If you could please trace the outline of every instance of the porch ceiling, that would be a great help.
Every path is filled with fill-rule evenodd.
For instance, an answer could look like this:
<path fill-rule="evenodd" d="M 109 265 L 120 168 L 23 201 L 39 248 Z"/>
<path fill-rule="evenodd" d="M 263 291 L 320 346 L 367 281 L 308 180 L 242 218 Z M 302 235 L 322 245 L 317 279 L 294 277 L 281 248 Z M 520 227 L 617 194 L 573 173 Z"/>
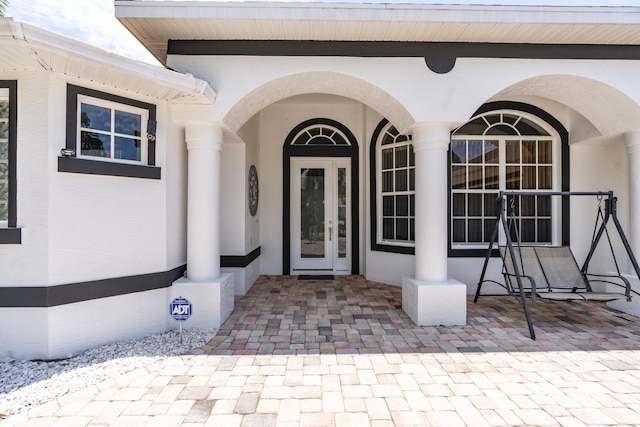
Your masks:
<path fill-rule="evenodd" d="M 443 5 L 429 4 L 394 4 L 231 2 L 165 0 L 115 0 L 115 13 L 119 21 L 141 41 L 161 62 L 166 63 L 167 40 L 290 40 L 444 42 L 497 43 L 586 44 L 640 45 L 640 7 L 606 6 L 572 7 L 550 6 Z"/>

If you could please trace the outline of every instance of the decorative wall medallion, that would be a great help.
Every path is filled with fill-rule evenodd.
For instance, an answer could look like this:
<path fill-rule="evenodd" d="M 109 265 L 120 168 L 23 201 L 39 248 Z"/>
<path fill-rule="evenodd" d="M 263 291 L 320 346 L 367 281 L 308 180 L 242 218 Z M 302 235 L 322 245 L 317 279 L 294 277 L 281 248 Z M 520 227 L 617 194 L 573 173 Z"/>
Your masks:
<path fill-rule="evenodd" d="M 249 209 L 252 216 L 256 215 L 258 207 L 259 195 L 259 189 L 257 169 L 253 164 L 249 169 L 248 186 L 248 193 Z"/>

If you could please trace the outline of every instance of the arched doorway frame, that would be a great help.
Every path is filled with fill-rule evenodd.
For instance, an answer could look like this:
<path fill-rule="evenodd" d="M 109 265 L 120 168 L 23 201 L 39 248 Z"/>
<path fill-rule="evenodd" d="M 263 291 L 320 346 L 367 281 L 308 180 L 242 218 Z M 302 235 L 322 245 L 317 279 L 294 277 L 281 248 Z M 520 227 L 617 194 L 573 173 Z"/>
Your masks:
<path fill-rule="evenodd" d="M 315 118 L 304 121 L 293 128 L 286 137 L 283 147 L 283 176 L 282 201 L 283 205 L 282 240 L 282 273 L 287 276 L 291 271 L 291 181 L 291 157 L 339 157 L 350 158 L 351 166 L 351 274 L 359 274 L 359 253 L 360 249 L 359 240 L 359 156 L 357 140 L 351 131 L 343 124 L 334 120 L 325 118 Z M 321 126 L 324 125 L 334 127 L 344 134 L 349 141 L 349 145 L 338 145 L 334 146 L 322 145 L 293 145 L 294 139 L 301 131 L 312 126 Z"/>

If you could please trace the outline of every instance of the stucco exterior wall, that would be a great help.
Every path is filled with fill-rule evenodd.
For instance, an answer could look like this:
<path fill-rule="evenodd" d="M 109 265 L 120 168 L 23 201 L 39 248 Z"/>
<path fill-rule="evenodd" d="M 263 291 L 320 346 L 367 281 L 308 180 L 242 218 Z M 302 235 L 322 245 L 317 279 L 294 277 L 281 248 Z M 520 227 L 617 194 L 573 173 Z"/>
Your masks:
<path fill-rule="evenodd" d="M 222 207 L 220 217 L 221 224 L 220 231 L 220 249 L 222 255 L 245 255 L 245 215 L 248 214 L 246 207 L 245 172 L 244 166 L 246 153 L 245 144 L 237 143 L 224 143 L 222 147 L 221 164 L 221 195 Z"/>
<path fill-rule="evenodd" d="M 65 131 L 66 113 L 63 107 L 66 97 L 66 80 L 59 78 L 52 82 L 51 91 L 58 106 L 49 110 L 53 116 L 50 122 L 49 134 L 58 136 L 49 139 L 50 191 L 49 222 L 58 225 L 50 228 L 50 284 L 68 283 L 156 272 L 167 270 L 166 180 L 158 180 L 65 173 L 57 172 L 57 158 Z M 156 164 L 166 170 L 167 130 L 164 126 L 157 135 Z M 154 99 L 142 99 L 157 106 L 158 122 L 166 124 L 166 106 Z M 111 90 L 110 93 L 131 97 L 131 95 Z M 68 266 L 69 260 L 75 260 L 73 270 Z"/>
<path fill-rule="evenodd" d="M 187 244 L 186 237 L 187 215 L 187 151 L 184 139 L 184 129 L 170 121 L 170 107 L 166 117 L 158 126 L 160 134 L 167 135 L 161 142 L 166 152 L 162 174 L 165 185 L 166 235 L 166 266 L 167 270 L 186 264 L 186 250 Z"/>
<path fill-rule="evenodd" d="M 17 74 L 2 73 L 1 79 L 18 80 L 17 177 L 17 225 L 22 228 L 22 244 L 0 245 L 0 287 L 34 286 L 45 287 L 169 271 L 185 263 L 186 193 L 186 152 L 182 131 L 169 120 L 167 101 L 144 97 L 43 71 Z M 167 287 L 155 290 L 48 307 L 0 308 L 2 319 L 0 357 L 31 358 L 65 357 L 92 346 L 174 328 L 167 310 Z M 58 172 L 58 156 L 65 145 L 67 82 L 156 105 L 157 123 L 156 165 L 162 168 L 162 178 L 158 180 Z"/>
<path fill-rule="evenodd" d="M 162 167 L 163 179 L 156 180 L 63 173 L 57 171 L 57 160 L 60 150 L 64 146 L 66 115 L 65 105 L 67 79 L 47 73 L 25 73 L 14 77 L 18 80 L 17 205 L 18 226 L 23 228 L 22 245 L 0 245 L 0 265 L 3 271 L 1 278 L 3 286 L 41 286 L 164 271 L 180 265 L 185 259 L 179 245 L 171 245 L 172 261 L 168 263 L 167 238 L 184 226 L 183 207 L 178 201 L 167 204 L 167 188 L 171 188 L 171 195 L 180 197 L 184 183 L 183 144 L 176 126 L 168 123 L 166 105 L 153 99 L 142 99 L 156 105 L 159 125 L 156 163 Z M 167 210 L 173 211 L 171 225 L 167 223 Z M 130 95 L 113 90 L 109 92 L 124 96 Z M 171 160 L 167 163 L 167 151 L 171 151 Z M 11 75 L 3 74 L 3 79 L 12 79 Z"/>
<path fill-rule="evenodd" d="M 263 274 L 282 274 L 282 208 L 283 204 L 282 195 L 283 178 L 282 169 L 283 145 L 287 136 L 295 126 L 307 120 L 315 118 L 326 118 L 338 121 L 347 127 L 354 135 L 358 142 L 360 160 L 360 182 L 363 182 L 365 148 L 363 120 L 363 108 L 361 104 L 342 101 L 328 104 L 324 102 L 304 104 L 276 104 L 267 108 L 260 113 L 261 134 L 260 163 L 263 167 L 260 175 L 261 183 L 260 222 L 264 225 L 260 227 L 260 239 L 262 247 L 261 264 L 261 270 Z M 361 213 L 364 212 L 363 207 L 364 195 L 362 190 L 358 196 Z"/>
<path fill-rule="evenodd" d="M 548 111 L 569 130 L 571 191 L 613 190 L 619 199 L 619 215 L 625 229 L 633 219 L 629 212 L 629 170 L 622 132 L 640 127 L 640 87 L 636 84 L 640 63 L 636 61 L 541 60 L 531 59 L 459 59 L 451 72 L 438 75 L 428 69 L 422 58 L 374 58 L 260 57 L 259 69 L 253 56 L 170 56 L 168 66 L 210 82 L 217 91 L 216 103 L 205 110 L 206 120 L 225 123 L 227 137 L 221 152 L 221 256 L 246 257 L 260 246 L 262 256 L 245 267 L 226 269 L 236 275 L 236 294 L 245 294 L 259 274 L 283 274 L 283 143 L 295 125 L 316 117 L 339 121 L 353 133 L 358 143 L 359 165 L 355 172 L 361 182 L 355 202 L 359 209 L 359 271 L 372 280 L 400 286 L 403 276 L 415 273 L 415 256 L 371 250 L 370 142 L 375 128 L 382 118 L 387 118 L 403 133 L 411 132 L 411 125 L 426 122 L 444 123 L 452 129 L 468 120 L 476 109 L 488 101 L 525 101 Z M 50 72 L 3 72 L 1 78 L 18 81 L 17 177 L 17 219 L 22 231 L 22 245 L 0 245 L 0 287 L 43 287 L 168 271 L 186 263 L 187 154 L 182 127 L 172 121 L 168 102 Z M 65 143 L 67 83 L 156 104 L 158 119 L 156 165 L 162 168 L 162 179 L 155 180 L 58 172 L 58 155 Z M 1 355 L 40 357 L 63 357 L 88 346 L 174 327 L 165 310 L 169 290 L 162 289 L 45 308 L 2 308 L 3 326 L 0 330 Z M 576 199 L 571 204 L 571 243 L 579 263 L 587 253 L 595 218 L 594 200 Z M 467 292 L 474 293 L 484 258 L 448 258 L 448 276 L 467 285 Z M 247 172 L 252 164 L 258 168 L 260 191 L 258 214 L 251 217 L 247 202 Z M 603 249 L 591 265 L 598 271 L 610 271 L 614 266 Z M 491 262 L 488 277 L 499 278 L 499 263 Z M 620 266 L 629 273 L 629 265 L 625 262 Z M 24 331 L 37 331 L 25 338 Z M 620 253 L 620 242 L 613 242 Z"/>
<path fill-rule="evenodd" d="M 49 228 L 50 168 L 48 145 L 50 141 L 58 139 L 63 145 L 63 137 L 50 130 L 50 121 L 55 119 L 49 116 L 49 109 L 53 103 L 51 99 L 50 84 L 51 75 L 46 73 L 3 73 L 2 80 L 18 80 L 17 143 L 16 166 L 18 187 L 17 206 L 17 226 L 22 228 L 22 245 L 0 245 L 0 286 L 36 286 L 47 284 L 49 279 Z"/>
<path fill-rule="evenodd" d="M 618 216 L 623 227 L 628 234 L 629 206 L 629 189 L 627 159 L 626 150 L 622 141 L 618 141 L 603 145 L 578 144 L 571 147 L 571 178 L 572 186 L 575 191 L 604 191 L 613 190 L 615 195 L 618 199 Z M 571 246 L 578 263 L 582 263 L 588 252 L 593 232 L 598 202 L 592 198 L 583 198 L 575 197 L 571 205 Z M 609 271 L 614 271 L 615 267 L 605 236 L 604 235 L 591 265 L 594 272 L 605 273 Z M 610 232 L 615 251 L 621 262 L 620 266 L 624 271 L 631 272 L 624 249 L 611 223 Z"/>
<path fill-rule="evenodd" d="M 558 102 L 586 117 L 602 133 L 625 130 L 638 125 L 640 89 L 632 83 L 640 68 L 640 64 L 633 61 L 557 60 L 474 58 L 459 58 L 453 70 L 446 74 L 435 74 L 427 68 L 422 58 L 260 57 L 260 73 L 254 73 L 255 58 L 243 56 L 207 56 L 169 55 L 168 65 L 177 70 L 191 73 L 222 88 L 234 88 L 219 91 L 216 103 L 216 120 L 225 120 L 232 126 L 240 126 L 261 109 L 280 99 L 302 93 L 327 93 L 345 96 L 358 100 L 379 112 L 396 124 L 401 132 L 406 132 L 413 122 L 438 122 L 463 123 L 483 103 L 499 94 L 509 97 L 529 95 L 538 95 Z M 612 108 L 603 108 L 609 102 Z"/>
<path fill-rule="evenodd" d="M 399 285 L 403 274 L 412 273 L 414 261 L 412 256 L 371 251 L 369 224 L 369 144 L 372 131 L 379 117 L 393 120 L 400 117 L 397 110 L 398 103 L 414 122 L 447 122 L 453 127 L 468 120 L 474 111 L 487 101 L 504 100 L 527 102 L 544 109 L 559 120 L 569 131 L 571 145 L 571 190 L 613 189 L 620 198 L 619 212 L 624 224 L 627 207 L 623 201 L 628 194 L 625 154 L 620 132 L 640 125 L 640 88 L 632 83 L 640 68 L 640 64 L 633 61 L 557 60 L 474 58 L 459 58 L 451 72 L 442 75 L 431 72 L 420 58 L 330 58 L 260 57 L 260 74 L 252 71 L 255 58 L 238 56 L 174 56 L 168 58 L 171 67 L 215 83 L 217 87 L 234 89 L 219 91 L 216 108 L 219 119 L 234 125 L 243 121 L 239 118 L 260 114 L 260 128 L 261 190 L 261 222 L 269 225 L 261 227 L 262 273 L 280 274 L 282 243 L 280 219 L 282 215 L 281 187 L 282 183 L 281 144 L 288 131 L 301 121 L 314 116 L 331 116 L 336 106 L 315 106 L 317 113 L 304 109 L 289 112 L 284 105 L 272 103 L 289 96 L 312 92 L 342 95 L 361 103 L 360 111 L 332 116 L 353 130 L 361 127 L 364 139 L 359 136 L 361 179 L 362 272 L 372 279 Z M 593 210 L 580 207 L 581 200 L 572 211 L 572 245 L 576 247 L 576 255 L 579 259 L 588 248 L 587 229 L 593 226 Z M 451 258 L 449 264 L 450 276 L 467 284 L 474 289 L 481 266 L 469 268 L 477 263 L 475 259 Z M 588 139 L 593 148 L 581 148 L 580 142 Z M 490 265 L 491 275 L 500 273 Z"/>
<path fill-rule="evenodd" d="M 239 134 L 245 145 L 244 171 L 243 180 L 244 210 L 245 214 L 244 253 L 249 254 L 260 246 L 260 223 L 261 211 L 264 201 L 265 203 L 263 192 L 264 188 L 263 177 L 267 175 L 271 172 L 269 167 L 260 163 L 260 115 L 255 116 L 243 126 Z M 250 215 L 248 202 L 248 171 L 253 164 L 256 168 L 258 173 L 259 191 L 258 209 L 255 216 Z"/>

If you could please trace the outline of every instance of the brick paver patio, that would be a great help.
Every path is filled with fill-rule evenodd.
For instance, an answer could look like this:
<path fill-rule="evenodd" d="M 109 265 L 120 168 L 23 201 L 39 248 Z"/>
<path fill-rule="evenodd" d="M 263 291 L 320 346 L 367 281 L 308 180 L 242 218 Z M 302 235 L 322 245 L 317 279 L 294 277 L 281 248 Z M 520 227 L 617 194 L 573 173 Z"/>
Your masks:
<path fill-rule="evenodd" d="M 550 425 L 577 426 L 598 425 L 640 425 L 640 319 L 616 312 L 599 303 L 532 303 L 530 307 L 538 339 L 530 340 L 524 315 L 516 300 L 509 297 L 481 297 L 476 305 L 469 296 L 467 326 L 452 327 L 416 327 L 401 309 L 401 289 L 350 276 L 328 281 L 299 281 L 291 276 L 261 277 L 245 297 L 236 298 L 236 309 L 210 343 L 188 355 L 174 358 L 56 400 L 0 422 L 1 427 L 13 425 L 232 426 L 483 426 Z"/>

